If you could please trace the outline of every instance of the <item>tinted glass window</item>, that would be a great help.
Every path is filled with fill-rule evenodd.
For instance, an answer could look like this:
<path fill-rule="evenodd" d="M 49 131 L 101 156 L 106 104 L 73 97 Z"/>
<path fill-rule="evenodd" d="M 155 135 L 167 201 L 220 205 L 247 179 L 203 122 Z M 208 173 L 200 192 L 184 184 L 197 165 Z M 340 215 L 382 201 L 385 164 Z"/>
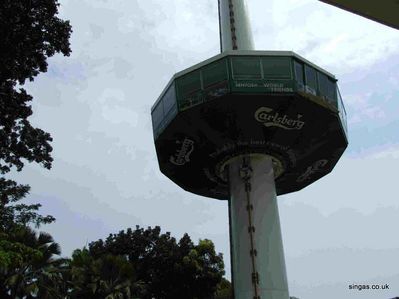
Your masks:
<path fill-rule="evenodd" d="M 179 93 L 182 97 L 185 97 L 201 89 L 201 85 L 200 74 L 199 70 L 192 72 L 185 75 L 178 79 Z"/>
<path fill-rule="evenodd" d="M 232 65 L 233 77 L 236 79 L 261 79 L 260 59 L 257 57 L 232 57 Z"/>
<path fill-rule="evenodd" d="M 165 93 L 163 97 L 164 109 L 166 115 L 176 104 L 176 98 L 175 87 L 174 82 L 168 89 Z"/>
<path fill-rule="evenodd" d="M 202 75 L 204 87 L 207 87 L 228 79 L 227 70 L 226 59 L 224 59 L 217 62 L 215 62 L 207 66 L 202 69 Z"/>
<path fill-rule="evenodd" d="M 324 74 L 319 72 L 318 73 L 319 88 L 321 95 L 322 95 L 326 97 L 330 102 L 336 106 L 335 101 L 336 98 L 335 93 L 336 85 L 334 81 Z"/>
<path fill-rule="evenodd" d="M 153 111 L 152 113 L 152 117 L 153 127 L 156 128 L 158 127 L 161 122 L 163 118 L 163 106 L 162 99 L 157 105 Z"/>
<path fill-rule="evenodd" d="M 294 61 L 294 66 L 296 81 L 302 84 L 303 86 L 304 82 L 303 65 L 300 63 L 296 61 Z"/>
<path fill-rule="evenodd" d="M 267 78 L 281 78 L 288 79 L 292 78 L 291 71 L 291 59 L 287 57 L 265 57 L 261 59 L 264 77 Z"/>
<path fill-rule="evenodd" d="M 306 85 L 310 87 L 316 91 L 317 91 L 317 75 L 316 70 L 309 66 L 305 65 L 305 75 Z"/>

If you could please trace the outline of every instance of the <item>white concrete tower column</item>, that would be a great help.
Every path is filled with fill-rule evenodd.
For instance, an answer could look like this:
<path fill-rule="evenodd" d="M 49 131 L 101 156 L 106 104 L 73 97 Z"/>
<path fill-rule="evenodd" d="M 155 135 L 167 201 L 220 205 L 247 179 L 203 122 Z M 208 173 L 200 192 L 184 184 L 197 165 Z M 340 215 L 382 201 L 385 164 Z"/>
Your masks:
<path fill-rule="evenodd" d="M 221 52 L 232 50 L 254 50 L 254 45 L 251 32 L 250 23 L 248 19 L 248 15 L 246 3 L 244 0 L 219 0 L 219 19 L 221 46 Z"/>
<path fill-rule="evenodd" d="M 229 216 L 232 274 L 232 280 L 235 299 L 289 299 L 287 279 L 276 195 L 272 161 L 270 156 L 254 154 L 232 158 L 228 163 L 228 170 L 230 194 L 229 205 Z M 254 50 L 254 46 L 246 4 L 246 0 L 219 0 L 219 17 L 221 52 L 233 50 Z"/>
<path fill-rule="evenodd" d="M 244 156 L 240 156 L 231 160 L 228 165 L 230 192 L 229 208 L 232 275 L 232 279 L 235 299 L 289 299 L 286 271 L 281 232 L 275 187 L 272 161 L 270 156 L 256 154 Z"/>

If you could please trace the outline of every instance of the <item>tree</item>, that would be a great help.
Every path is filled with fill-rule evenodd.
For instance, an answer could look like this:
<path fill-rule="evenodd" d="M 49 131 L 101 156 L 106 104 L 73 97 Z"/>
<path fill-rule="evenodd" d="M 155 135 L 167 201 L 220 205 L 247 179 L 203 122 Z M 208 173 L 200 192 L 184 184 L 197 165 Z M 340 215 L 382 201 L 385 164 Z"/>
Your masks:
<path fill-rule="evenodd" d="M 33 223 L 37 228 L 42 224 L 52 223 L 55 218 L 49 215 L 45 216 L 40 215 L 36 212 L 39 208 L 41 204 L 33 204 L 29 205 L 17 203 L 27 195 L 30 189 L 29 185 L 19 185 L 15 182 L 0 177 L 0 231 L 7 232 L 11 230 L 16 226 L 26 226 Z"/>
<path fill-rule="evenodd" d="M 4 174 L 10 171 L 11 167 L 15 166 L 19 172 L 24 167 L 23 158 L 30 162 L 34 161 L 49 169 L 51 165 L 52 159 L 50 155 L 52 148 L 48 142 L 52 141 L 50 134 L 31 126 L 27 118 L 32 114 L 32 109 L 28 104 L 33 98 L 23 89 L 16 90 L 17 83 L 24 84 L 27 78 L 31 81 L 41 72 L 47 72 L 47 64 L 46 59 L 60 52 L 67 56 L 71 53 L 69 38 L 72 31 L 69 21 L 63 21 L 57 17 L 59 3 L 55 0 L 2 0 L 0 4 L 0 36 L 1 40 L 0 47 L 0 100 L 0 172 Z"/>
<path fill-rule="evenodd" d="M 22 286 L 16 280 L 17 278 L 23 282 L 30 281 L 33 279 L 44 278 L 45 273 L 50 274 L 56 270 L 48 268 L 46 259 L 42 265 L 48 272 L 40 272 L 37 267 L 36 263 L 40 257 L 45 258 L 41 250 L 45 248 L 47 243 L 53 242 L 52 238 L 48 235 L 41 233 L 37 241 L 35 241 L 34 232 L 27 226 L 32 223 L 38 227 L 42 224 L 54 222 L 54 217 L 50 216 L 43 216 L 36 213 L 41 204 L 33 204 L 29 205 L 17 203 L 20 200 L 29 192 L 29 186 L 23 185 L 18 185 L 13 181 L 0 178 L 0 298 L 7 298 L 8 294 L 13 294 Z M 47 249 L 50 254 L 59 254 L 59 250 L 58 245 L 52 245 Z M 32 278 L 32 273 L 28 270 L 33 268 L 36 274 Z M 23 285 L 22 289 L 27 289 Z"/>
<path fill-rule="evenodd" d="M 95 258 L 107 254 L 126 256 L 128 260 L 136 268 L 137 280 L 142 282 L 146 285 L 139 297 L 145 299 L 154 297 L 158 299 L 181 298 L 192 298 L 203 299 L 212 297 L 224 273 L 224 267 L 222 254 L 216 254 L 213 243 L 209 240 L 200 240 L 198 245 L 194 245 L 187 233 L 177 243 L 175 238 L 171 237 L 169 232 L 161 234 L 158 225 L 153 230 L 150 226 L 145 230 L 136 225 L 136 230 L 128 229 L 117 234 L 112 234 L 104 241 L 100 239 L 89 244 L 89 251 Z"/>
<path fill-rule="evenodd" d="M 54 217 L 48 215 L 44 216 L 40 215 L 36 212 L 40 206 L 39 204 L 33 204 L 29 205 L 16 203 L 27 194 L 30 186 L 20 185 L 12 181 L 0 177 L 0 298 L 15 298 L 10 296 L 19 292 L 33 292 L 38 291 L 37 286 L 45 286 L 49 281 L 45 276 L 51 275 L 53 278 L 59 274 L 56 265 L 58 262 L 53 261 L 51 256 L 54 254 L 59 254 L 59 246 L 55 243 L 50 235 L 44 233 L 40 233 L 38 238 L 33 230 L 28 227 L 29 224 L 34 224 L 37 228 L 42 224 L 54 222 Z M 40 293 L 45 292 L 42 287 Z M 44 294 L 39 298 L 46 298 Z M 41 283 L 45 279 L 47 283 Z M 55 298 L 57 297 L 51 296 L 47 298 Z"/>
<path fill-rule="evenodd" d="M 233 298 L 232 291 L 232 286 L 231 284 L 227 279 L 223 278 L 221 282 L 218 285 L 215 297 L 215 299 L 231 299 Z"/>
<path fill-rule="evenodd" d="M 54 281 L 57 278 L 61 278 L 59 271 L 59 265 L 64 261 L 53 257 L 60 254 L 60 247 L 49 234 L 41 232 L 38 236 L 30 227 L 15 227 L 9 234 L 4 234 L 0 244 L 0 256 L 2 252 L 10 253 L 0 268 L 0 297 L 5 299 L 10 298 L 57 298 L 58 293 L 57 288 L 51 286 L 50 280 Z"/>
<path fill-rule="evenodd" d="M 50 135 L 42 130 L 31 125 L 28 118 L 33 112 L 29 103 L 33 98 L 22 88 L 16 89 L 28 79 L 32 81 L 40 72 L 47 72 L 47 58 L 59 52 L 67 56 L 71 53 L 69 39 L 72 30 L 69 22 L 57 18 L 59 3 L 55 0 L 2 0 L 0 4 L 0 116 L 0 175 L 4 176 L 14 166 L 18 172 L 22 170 L 25 160 L 38 163 L 47 169 L 51 168 L 52 159 L 50 155 L 52 148 L 49 143 L 53 140 Z M 15 182 L 0 176 L 0 298 L 32 298 L 37 295 L 41 298 L 57 298 L 48 287 L 49 278 L 53 279 L 59 275 L 57 265 L 60 260 L 56 261 L 52 259 L 52 254 L 59 254 L 59 247 L 48 234 L 41 233 L 37 237 L 34 231 L 27 226 L 32 223 L 37 226 L 54 221 L 53 216 L 41 216 L 38 212 L 40 204 L 27 205 L 18 203 L 29 191 L 30 187 L 26 185 L 19 185 Z"/>
<path fill-rule="evenodd" d="M 130 299 L 133 294 L 131 291 L 135 289 L 135 276 L 133 266 L 122 256 L 106 254 L 98 258 L 91 256 L 88 250 L 84 248 L 83 250 L 75 250 L 72 256 L 72 259 L 69 264 L 69 268 L 70 284 L 68 298 L 75 299 L 94 299 L 99 298 L 110 299 L 123 298 Z"/>
<path fill-rule="evenodd" d="M 27 79 L 31 80 L 41 72 L 47 72 L 47 58 L 59 52 L 67 56 L 71 53 L 69 38 L 72 31 L 69 21 L 63 21 L 57 17 L 59 3 L 55 0 L 2 0 L 0 4 L 0 66 L 0 174 L 5 176 L 14 166 L 17 171 L 21 171 L 24 165 L 24 160 L 41 164 L 45 168 L 50 169 L 53 160 L 50 155 L 52 148 L 49 143 L 53 140 L 50 135 L 42 130 L 31 126 L 28 117 L 33 113 L 29 103 L 33 98 L 22 88 L 16 89 L 17 84 L 23 85 Z M 36 212 L 41 205 L 20 205 L 16 207 L 11 207 L 12 203 L 23 198 L 29 192 L 29 185 L 19 185 L 2 177 L 0 181 L 0 203 L 2 228 L 10 224 L 19 217 L 18 221 L 27 223 L 31 220 L 37 224 L 50 222 L 54 219 L 39 216 Z"/>

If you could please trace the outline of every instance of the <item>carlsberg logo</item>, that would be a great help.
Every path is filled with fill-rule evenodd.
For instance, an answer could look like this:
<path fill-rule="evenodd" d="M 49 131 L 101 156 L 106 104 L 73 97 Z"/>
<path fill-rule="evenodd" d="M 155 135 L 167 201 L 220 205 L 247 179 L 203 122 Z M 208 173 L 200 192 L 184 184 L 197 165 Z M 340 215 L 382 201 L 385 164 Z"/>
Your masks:
<path fill-rule="evenodd" d="M 266 107 L 261 107 L 255 111 L 255 119 L 260 122 L 264 124 L 264 126 L 269 127 L 273 126 L 278 127 L 289 130 L 301 130 L 305 123 L 299 119 L 303 116 L 300 114 L 298 114 L 296 119 L 289 118 L 287 114 L 281 115 L 270 108 Z"/>
<path fill-rule="evenodd" d="M 187 138 L 186 138 L 182 141 L 184 142 L 178 141 L 175 143 L 180 145 L 180 148 L 176 151 L 175 155 L 172 155 L 169 160 L 172 163 L 178 166 L 184 165 L 185 164 L 190 161 L 189 157 L 192 152 L 194 149 L 194 141 L 191 140 Z"/>

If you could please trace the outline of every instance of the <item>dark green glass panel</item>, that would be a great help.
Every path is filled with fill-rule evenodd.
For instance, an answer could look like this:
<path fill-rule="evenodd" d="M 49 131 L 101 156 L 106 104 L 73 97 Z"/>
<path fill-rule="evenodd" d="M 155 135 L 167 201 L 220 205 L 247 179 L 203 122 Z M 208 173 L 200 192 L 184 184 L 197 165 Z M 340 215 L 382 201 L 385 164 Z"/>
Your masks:
<path fill-rule="evenodd" d="M 162 100 L 161 100 L 154 109 L 152 113 L 152 117 L 153 125 L 154 128 L 158 128 L 162 121 L 164 116 L 163 105 Z"/>
<path fill-rule="evenodd" d="M 226 65 L 227 59 L 222 59 L 224 60 L 220 60 L 202 68 L 202 77 L 204 89 L 220 82 L 228 80 L 227 63 Z"/>
<path fill-rule="evenodd" d="M 296 78 L 297 83 L 301 83 L 299 84 L 304 85 L 304 75 L 303 64 L 299 63 L 298 61 L 294 60 L 295 80 Z"/>
<path fill-rule="evenodd" d="M 233 78 L 236 79 L 262 79 L 260 61 L 259 57 L 232 57 L 231 60 L 232 64 L 232 68 Z"/>
<path fill-rule="evenodd" d="M 166 114 L 173 108 L 176 107 L 176 98 L 175 85 L 173 82 L 171 85 L 165 93 L 162 100 L 163 102 L 165 115 Z"/>
<path fill-rule="evenodd" d="M 261 60 L 263 71 L 264 78 L 267 79 L 271 78 L 272 79 L 279 79 L 277 78 L 286 79 L 290 79 L 292 78 L 291 67 L 291 59 L 287 57 L 262 57 Z"/>
<path fill-rule="evenodd" d="M 165 126 L 169 124 L 175 117 L 176 116 L 178 111 L 177 110 L 177 105 L 174 105 L 167 113 L 165 110 L 164 122 L 165 120 Z"/>
<path fill-rule="evenodd" d="M 226 81 L 222 81 L 216 84 L 211 85 L 211 86 L 204 89 L 204 99 L 205 101 L 209 101 L 223 96 L 227 94 L 229 91 L 229 85 L 228 81 L 224 80 Z"/>
<path fill-rule="evenodd" d="M 307 65 L 305 65 L 305 78 L 306 86 L 311 88 L 314 92 L 315 94 L 317 91 L 317 75 L 316 70 L 311 67 Z"/>
<path fill-rule="evenodd" d="M 202 91 L 198 91 L 188 95 L 181 100 L 179 100 L 179 111 L 183 111 L 189 108 L 199 104 L 203 102 L 204 100 L 203 92 Z"/>
<path fill-rule="evenodd" d="M 326 97 L 330 104 L 335 105 L 333 106 L 337 107 L 336 100 L 335 92 L 336 86 L 335 82 L 334 82 L 324 74 L 319 72 L 318 73 L 319 91 L 322 96 Z"/>
<path fill-rule="evenodd" d="M 201 88 L 200 72 L 201 71 L 197 70 L 190 73 L 184 75 L 178 79 L 178 86 L 179 96 L 183 98 L 195 92 L 200 90 Z"/>

